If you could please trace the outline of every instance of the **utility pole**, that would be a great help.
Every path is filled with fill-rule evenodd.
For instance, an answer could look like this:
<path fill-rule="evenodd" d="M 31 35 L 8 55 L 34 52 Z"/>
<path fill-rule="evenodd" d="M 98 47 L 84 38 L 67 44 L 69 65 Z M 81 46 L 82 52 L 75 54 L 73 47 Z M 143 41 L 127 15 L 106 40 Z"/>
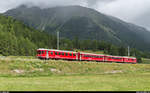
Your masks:
<path fill-rule="evenodd" d="M 130 47 L 128 45 L 128 56 L 130 56 Z"/>
<path fill-rule="evenodd" d="M 58 28 L 56 29 L 57 33 L 57 48 L 59 51 L 59 42 L 60 42 L 59 38 L 59 34 L 60 30 L 59 29 L 63 27 L 63 26 L 65 23 L 64 21 L 64 24 L 63 24 Z"/>
<path fill-rule="evenodd" d="M 59 51 L 59 29 L 57 32 L 57 48 Z"/>

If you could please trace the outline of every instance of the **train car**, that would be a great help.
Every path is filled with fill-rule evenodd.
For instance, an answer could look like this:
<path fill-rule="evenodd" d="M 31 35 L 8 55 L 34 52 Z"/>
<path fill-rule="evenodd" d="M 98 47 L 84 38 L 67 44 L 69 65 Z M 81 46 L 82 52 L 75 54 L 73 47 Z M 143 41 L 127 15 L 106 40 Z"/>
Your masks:
<path fill-rule="evenodd" d="M 124 57 L 124 62 L 127 63 L 137 63 L 137 59 L 133 57 Z"/>
<path fill-rule="evenodd" d="M 79 54 L 77 52 L 69 51 L 65 51 L 57 50 L 53 50 L 54 56 L 53 58 L 58 59 L 64 59 L 73 60 L 77 60 L 78 59 L 77 55 Z"/>
<path fill-rule="evenodd" d="M 76 52 L 70 51 L 66 51 L 51 49 L 38 49 L 37 52 L 38 53 L 37 56 L 38 58 L 43 59 L 67 59 L 74 60 L 78 59 L 78 53 Z"/>
<path fill-rule="evenodd" d="M 104 61 L 104 55 L 100 54 L 96 54 L 88 53 L 80 53 L 80 60 L 85 61 Z"/>
<path fill-rule="evenodd" d="M 124 58 L 120 56 L 118 56 L 106 55 L 105 58 L 105 62 L 124 62 Z"/>

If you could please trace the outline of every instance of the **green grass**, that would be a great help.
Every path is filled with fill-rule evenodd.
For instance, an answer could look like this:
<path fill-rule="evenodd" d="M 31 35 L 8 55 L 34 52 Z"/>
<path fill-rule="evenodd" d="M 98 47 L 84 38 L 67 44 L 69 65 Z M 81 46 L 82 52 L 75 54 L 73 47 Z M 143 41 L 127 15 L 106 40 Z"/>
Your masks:
<path fill-rule="evenodd" d="M 41 60 L 40 60 L 34 57 L 18 57 L 13 56 L 9 57 L 1 57 L 0 60 L 0 91 L 150 91 L 150 64 L 145 64 L 149 62 L 149 59 L 144 59 L 144 64 L 131 64 L 111 63 L 90 62 L 85 61 L 81 62 L 75 61 L 53 60 L 47 60 L 49 61 Z M 16 72 L 19 71 L 21 72 Z"/>
<path fill-rule="evenodd" d="M 144 74 L 122 74 L 98 75 L 83 75 L 65 76 L 59 76 L 41 77 L 16 77 L 12 78 L 0 77 L 0 90 L 5 91 L 28 91 L 26 90 L 31 91 L 150 91 L 150 81 L 149 76 L 150 78 L 150 73 L 146 74 L 146 73 Z"/>

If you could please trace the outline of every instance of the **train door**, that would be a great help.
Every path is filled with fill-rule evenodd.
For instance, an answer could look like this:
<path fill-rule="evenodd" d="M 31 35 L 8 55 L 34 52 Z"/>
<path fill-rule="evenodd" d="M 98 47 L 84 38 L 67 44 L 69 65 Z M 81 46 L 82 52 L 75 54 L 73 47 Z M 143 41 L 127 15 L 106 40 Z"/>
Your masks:
<path fill-rule="evenodd" d="M 78 54 L 78 60 L 81 60 L 81 55 L 79 51 Z"/>
<path fill-rule="evenodd" d="M 76 53 L 76 60 L 78 60 L 78 53 Z"/>
<path fill-rule="evenodd" d="M 106 58 L 105 54 L 103 57 L 103 62 L 105 62 Z"/>
<path fill-rule="evenodd" d="M 46 51 L 46 59 L 50 58 L 49 57 L 49 54 L 47 49 Z"/>

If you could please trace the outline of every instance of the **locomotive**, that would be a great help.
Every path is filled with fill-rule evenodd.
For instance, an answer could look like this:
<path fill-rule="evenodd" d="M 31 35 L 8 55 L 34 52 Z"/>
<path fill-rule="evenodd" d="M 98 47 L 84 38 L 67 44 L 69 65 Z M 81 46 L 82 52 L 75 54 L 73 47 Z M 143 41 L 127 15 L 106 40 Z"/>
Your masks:
<path fill-rule="evenodd" d="M 77 52 L 69 51 L 59 50 L 53 49 L 49 49 L 39 48 L 41 49 L 37 49 L 37 57 L 40 59 L 60 59 L 69 60 L 84 61 L 90 61 L 105 62 L 112 62 L 127 63 L 137 63 L 137 59 L 135 57 L 119 56 L 108 55 L 102 54 L 95 54 L 91 53 Z"/>

